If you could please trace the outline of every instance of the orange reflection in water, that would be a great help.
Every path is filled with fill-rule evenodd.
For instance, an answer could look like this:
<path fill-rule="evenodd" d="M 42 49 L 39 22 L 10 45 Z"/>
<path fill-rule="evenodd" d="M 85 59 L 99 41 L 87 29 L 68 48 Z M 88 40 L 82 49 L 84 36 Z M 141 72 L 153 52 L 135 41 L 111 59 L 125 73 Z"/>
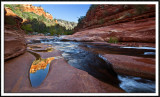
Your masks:
<path fill-rule="evenodd" d="M 51 58 L 43 59 L 35 60 L 32 64 L 30 69 L 30 73 L 35 73 L 37 70 L 44 69 L 48 66 L 47 65 L 51 63 L 51 61 L 55 59 L 55 57 L 49 57 Z"/>

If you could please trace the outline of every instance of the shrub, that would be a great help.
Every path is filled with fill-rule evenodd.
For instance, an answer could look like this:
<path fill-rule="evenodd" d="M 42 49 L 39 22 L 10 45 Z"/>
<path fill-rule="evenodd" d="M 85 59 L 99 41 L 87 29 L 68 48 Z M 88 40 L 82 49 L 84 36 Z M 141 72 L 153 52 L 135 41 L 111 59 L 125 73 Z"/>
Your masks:
<path fill-rule="evenodd" d="M 119 8 L 118 8 L 114 11 L 115 13 L 119 12 Z"/>
<path fill-rule="evenodd" d="M 104 23 L 104 19 L 102 19 L 98 21 L 98 24 L 103 24 Z"/>
<path fill-rule="evenodd" d="M 37 19 L 39 16 L 36 14 L 32 12 L 22 12 L 22 18 L 25 19 L 30 19 L 31 20 L 35 18 Z"/>
<path fill-rule="evenodd" d="M 101 8 L 104 9 L 104 5 L 101 5 Z"/>
<path fill-rule="evenodd" d="M 123 5 L 124 10 L 125 9 L 129 8 L 129 5 Z"/>
<path fill-rule="evenodd" d="M 24 12 L 24 7 L 19 4 L 4 4 L 6 5 L 4 6 L 9 8 L 16 14 L 20 17 L 24 19 L 27 19 L 27 21 L 23 22 L 22 26 L 21 27 L 27 34 L 31 34 L 27 32 L 37 32 L 37 34 L 40 33 L 46 34 L 50 33 L 50 35 L 59 35 L 63 34 L 63 35 L 65 34 L 66 35 L 75 33 L 71 30 L 68 29 L 71 29 L 70 26 L 74 26 L 75 24 L 76 23 L 71 23 L 71 25 L 68 21 L 64 21 L 61 23 L 65 25 L 63 26 L 64 25 L 59 25 L 55 22 L 58 20 L 52 20 L 48 19 L 43 15 L 40 16 L 32 12 Z M 14 18 L 12 17 L 5 17 L 5 24 L 16 25 L 16 22 Z M 79 18 L 79 21 L 82 22 L 82 21 L 85 17 L 83 16 Z"/>
<path fill-rule="evenodd" d="M 5 17 L 5 24 L 14 25 L 16 25 L 16 21 L 15 21 L 14 17 L 10 16 L 6 16 L 8 17 Z"/>
<path fill-rule="evenodd" d="M 89 11 L 94 9 L 99 5 L 96 4 L 92 4 L 89 9 Z"/>
<path fill-rule="evenodd" d="M 149 9 L 150 8 L 145 5 L 136 5 L 134 6 L 136 10 L 136 14 L 138 14 L 138 15 L 143 13 L 149 10 Z"/>
<path fill-rule="evenodd" d="M 106 17 L 108 14 L 108 12 L 106 11 L 104 13 Z"/>
<path fill-rule="evenodd" d="M 78 19 L 78 23 L 82 23 L 82 22 L 85 17 L 86 16 L 82 16 Z"/>
<path fill-rule="evenodd" d="M 110 37 L 109 41 L 107 42 L 112 43 L 118 43 L 118 38 L 114 37 Z"/>
<path fill-rule="evenodd" d="M 132 14 L 127 12 L 126 15 L 127 17 L 131 17 L 132 15 Z"/>
<path fill-rule="evenodd" d="M 22 25 L 21 28 L 27 32 L 28 34 L 28 32 L 32 32 L 32 25 L 30 24 L 25 24 L 27 25 Z"/>
<path fill-rule="evenodd" d="M 13 4 L 6 4 L 3 6 L 10 8 L 13 12 L 15 9 L 15 8 Z"/>

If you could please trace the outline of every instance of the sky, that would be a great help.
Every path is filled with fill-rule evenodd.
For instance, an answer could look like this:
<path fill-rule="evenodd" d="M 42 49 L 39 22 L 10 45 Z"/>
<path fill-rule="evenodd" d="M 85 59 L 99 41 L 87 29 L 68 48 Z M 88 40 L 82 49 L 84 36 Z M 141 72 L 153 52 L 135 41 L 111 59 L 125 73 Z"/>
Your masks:
<path fill-rule="evenodd" d="M 78 22 L 78 18 L 81 16 L 85 16 L 90 6 L 90 4 L 33 4 L 33 6 L 41 6 L 44 10 L 52 15 L 54 19 L 57 18 L 55 19 L 59 19 L 66 20 L 72 22 Z"/>

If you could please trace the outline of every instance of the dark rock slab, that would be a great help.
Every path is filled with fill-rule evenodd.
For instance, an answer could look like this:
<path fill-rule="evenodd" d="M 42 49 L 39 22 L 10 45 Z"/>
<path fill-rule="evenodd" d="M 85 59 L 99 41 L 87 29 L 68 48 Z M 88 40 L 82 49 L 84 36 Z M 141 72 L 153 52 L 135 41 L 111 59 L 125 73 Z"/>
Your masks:
<path fill-rule="evenodd" d="M 106 59 L 112 63 L 114 69 L 118 74 L 135 76 L 144 78 L 148 79 L 155 80 L 155 59 L 151 58 L 145 58 L 132 56 L 122 55 L 106 54 L 104 55 L 103 55 Z"/>

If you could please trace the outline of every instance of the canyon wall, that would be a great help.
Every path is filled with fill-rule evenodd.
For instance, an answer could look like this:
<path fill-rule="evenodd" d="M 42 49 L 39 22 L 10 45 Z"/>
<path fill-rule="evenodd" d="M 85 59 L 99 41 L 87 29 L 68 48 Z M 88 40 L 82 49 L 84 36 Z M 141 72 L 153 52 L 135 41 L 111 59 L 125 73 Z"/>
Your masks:
<path fill-rule="evenodd" d="M 40 16 L 43 15 L 47 18 L 53 20 L 53 16 L 50 14 L 44 11 L 45 10 L 41 7 L 32 6 L 32 4 L 22 4 L 23 6 L 23 11 L 26 12 L 32 12 Z"/>
<path fill-rule="evenodd" d="M 9 59 L 20 55 L 24 53 L 26 50 L 27 45 L 24 37 L 24 31 L 20 28 L 21 22 L 24 20 L 15 14 L 9 9 L 5 8 L 5 13 L 4 20 L 5 18 L 4 23 L 5 23 L 4 28 L 4 50 L 5 48 L 4 53 L 4 59 L 5 61 Z"/>
<path fill-rule="evenodd" d="M 155 41 L 155 5 L 115 5 L 104 4 L 100 5 L 91 5 L 91 6 L 86 15 L 86 16 L 80 18 L 79 21 L 78 26 L 74 29 L 76 33 L 72 35 L 65 37 L 64 39 L 68 40 L 83 41 L 109 41 L 115 39 L 118 41 L 123 42 L 147 42 L 154 43 Z"/>

